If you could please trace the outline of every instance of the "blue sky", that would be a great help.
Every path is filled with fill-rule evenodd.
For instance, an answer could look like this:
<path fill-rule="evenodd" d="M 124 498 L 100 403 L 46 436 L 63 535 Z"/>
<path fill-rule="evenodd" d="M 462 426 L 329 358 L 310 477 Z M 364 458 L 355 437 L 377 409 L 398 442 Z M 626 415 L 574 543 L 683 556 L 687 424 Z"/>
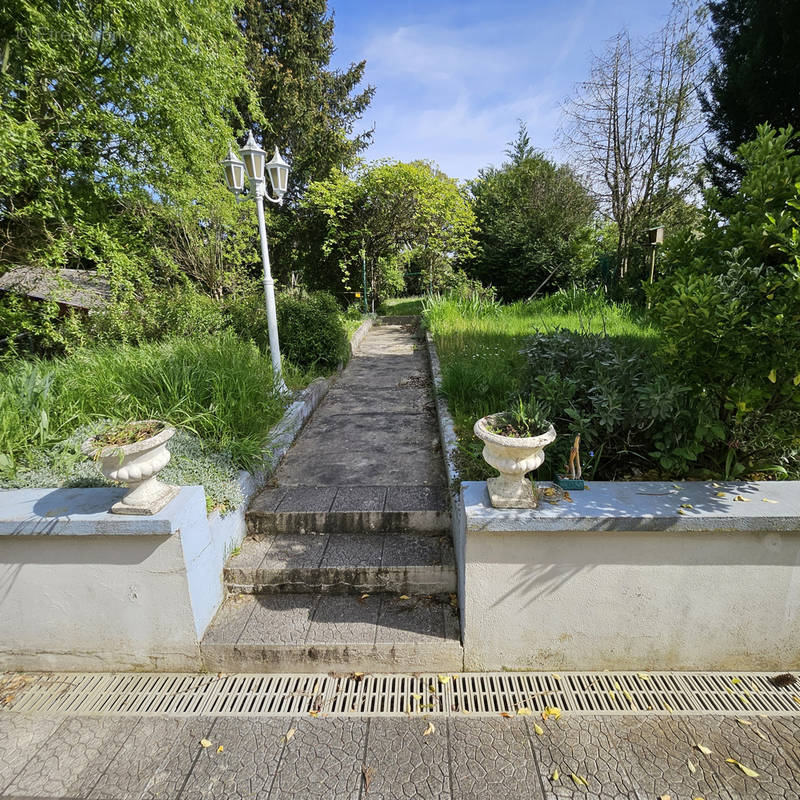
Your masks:
<path fill-rule="evenodd" d="M 363 119 L 364 127 L 375 125 L 374 143 L 366 153 L 367 158 L 431 159 L 452 177 L 472 178 L 482 166 L 502 163 L 507 142 L 515 136 L 518 118 L 526 122 L 534 145 L 557 160 L 565 159 L 556 142 L 561 103 L 569 95 L 574 84 L 587 76 L 592 51 L 601 51 L 606 40 L 625 27 L 634 34 L 648 34 L 660 28 L 670 9 L 670 0 L 594 0 L 530 1 L 432 0 L 328 0 L 336 19 L 334 67 L 366 58 L 366 81 L 376 86 L 376 94 Z"/>

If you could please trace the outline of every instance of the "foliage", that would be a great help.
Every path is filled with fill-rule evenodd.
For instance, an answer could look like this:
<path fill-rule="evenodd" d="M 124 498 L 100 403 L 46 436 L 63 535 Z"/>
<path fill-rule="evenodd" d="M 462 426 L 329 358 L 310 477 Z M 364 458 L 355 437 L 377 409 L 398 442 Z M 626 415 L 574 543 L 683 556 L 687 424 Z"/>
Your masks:
<path fill-rule="evenodd" d="M 198 435 L 210 449 L 228 450 L 238 466 L 245 467 L 258 465 L 269 427 L 281 417 L 285 401 L 272 390 L 272 368 L 269 360 L 253 344 L 244 342 L 230 332 L 137 345 L 96 346 L 79 350 L 66 359 L 21 362 L 0 375 L 0 469 L 11 476 L 27 464 L 33 447 L 47 448 L 67 438 L 76 428 L 103 417 L 121 421 L 140 419 L 160 419 Z"/>
<path fill-rule="evenodd" d="M 790 125 L 800 130 L 800 62 L 797 57 L 796 33 L 800 28 L 800 5 L 794 0 L 718 0 L 709 4 L 712 27 L 711 37 L 717 49 L 717 60 L 712 65 L 708 79 L 708 91 L 701 96 L 703 110 L 708 114 L 708 123 L 718 142 L 706 150 L 706 163 L 715 186 L 730 195 L 735 189 L 743 175 L 734 155 L 738 147 L 755 136 L 757 126 L 768 121 L 776 129 Z"/>
<path fill-rule="evenodd" d="M 527 385 L 531 398 L 536 398 L 545 408 L 559 435 L 549 452 L 552 470 L 563 470 L 575 435 L 580 434 L 588 477 L 610 479 L 636 475 L 655 468 L 676 476 L 686 475 L 713 435 L 702 402 L 695 402 L 689 389 L 669 379 L 664 365 L 654 352 L 655 339 L 630 338 L 563 330 L 547 333 L 538 333 L 526 339 L 523 346 L 528 368 Z"/>
<path fill-rule="evenodd" d="M 422 313 L 423 309 L 423 299 L 419 296 L 406 296 L 402 297 L 385 299 L 379 308 L 378 313 L 385 316 L 401 316 L 418 315 Z"/>
<path fill-rule="evenodd" d="M 657 340 L 656 332 L 644 323 L 626 306 L 609 304 L 600 293 L 565 291 L 533 302 L 502 305 L 491 299 L 478 296 L 430 298 L 426 303 L 425 320 L 435 339 L 442 366 L 442 387 L 455 421 L 460 445 L 459 471 L 464 479 L 484 479 L 492 473 L 480 456 L 482 445 L 473 435 L 472 427 L 476 419 L 511 408 L 518 397 L 529 398 L 531 391 L 528 362 L 521 350 L 523 341 L 532 334 L 555 332 L 562 328 L 596 334 L 605 334 L 617 340 L 635 342 L 646 352 L 652 351 Z M 609 462 L 609 473 L 600 471 L 596 477 L 614 474 Z"/>
<path fill-rule="evenodd" d="M 334 169 L 327 179 L 310 184 L 302 204 L 310 224 L 320 230 L 319 243 L 307 257 L 307 261 L 314 264 L 315 273 L 308 272 L 305 276 L 309 283 L 351 296 L 362 287 L 362 259 L 365 260 L 373 309 L 384 297 L 396 294 L 403 287 L 397 280 L 399 266 L 412 264 L 429 276 L 434 288 L 439 288 L 452 279 L 454 261 L 468 254 L 472 245 L 474 218 L 469 205 L 454 181 L 427 162 L 406 163 L 385 161 L 360 166 L 351 176 Z"/>
<path fill-rule="evenodd" d="M 341 362 L 347 361 L 349 355 L 347 334 L 337 302 L 333 296 L 326 292 L 316 292 L 304 296 L 286 293 L 281 296 L 277 305 L 278 325 L 281 337 L 281 348 L 286 358 L 301 368 L 318 367 L 333 369 Z"/>
<path fill-rule="evenodd" d="M 512 437 L 533 437 L 541 435 L 548 430 L 550 423 L 547 417 L 548 412 L 543 404 L 535 397 L 531 396 L 528 400 L 518 397 L 509 411 L 504 412 L 494 418 L 494 425 L 488 425 L 489 430 L 500 435 Z"/>
<path fill-rule="evenodd" d="M 705 48 L 698 21 L 689 5 L 677 4 L 667 22 L 656 35 L 637 42 L 625 30 L 609 41 L 604 52 L 594 58 L 589 78 L 580 84 L 566 108 L 567 122 L 563 136 L 578 168 L 588 176 L 603 213 L 617 224 L 616 264 L 620 280 L 639 282 L 631 267 L 635 267 L 634 250 L 648 228 L 660 222 L 672 207 L 684 201 L 693 189 L 699 160 L 698 145 L 703 132 L 696 95 Z"/>
<path fill-rule="evenodd" d="M 166 207 L 189 207 L 197 196 L 204 196 L 218 180 L 217 158 L 230 136 L 230 120 L 236 118 L 235 99 L 252 97 L 246 78 L 241 42 L 228 0 L 178 5 L 160 0 L 125 0 L 111 4 L 61 3 L 54 0 L 13 0 L 5 6 L 0 38 L 4 43 L 0 84 L 0 269 L 19 263 L 97 268 L 109 276 L 115 291 L 128 297 L 164 265 L 148 234 L 151 215 Z"/>
<path fill-rule="evenodd" d="M 797 423 L 800 410 L 800 155 L 797 151 L 798 135 L 788 128 L 778 132 L 768 126 L 759 126 L 757 139 L 740 147 L 735 158 L 742 175 L 740 189 L 729 198 L 714 189 L 707 193 L 701 235 L 688 234 L 670 250 L 671 274 L 655 286 L 651 296 L 663 332 L 665 352 L 674 374 L 707 399 L 725 429 L 718 444 L 718 462 L 750 469 L 765 457 L 772 464 L 796 466 L 800 447 Z"/>
<path fill-rule="evenodd" d="M 525 126 L 521 125 L 517 139 L 508 152 L 510 160 L 500 167 L 483 170 L 469 187 L 477 223 L 475 256 L 464 264 L 466 271 L 486 284 L 493 285 L 504 300 L 531 297 L 552 272 L 556 284 L 585 275 L 591 265 L 590 222 L 595 203 L 570 167 L 556 165 L 531 147 Z"/>
<path fill-rule="evenodd" d="M 109 485 L 95 463 L 84 455 L 81 449 L 83 442 L 112 421 L 102 419 L 80 427 L 65 439 L 46 446 L 32 446 L 28 452 L 25 465 L 12 475 L 0 469 L 0 488 L 79 487 L 95 487 Z M 224 513 L 240 505 L 244 498 L 237 479 L 239 468 L 229 452 L 210 449 L 196 435 L 179 429 L 169 442 L 170 462 L 159 474 L 160 480 L 177 485 L 201 485 L 205 488 L 208 510 L 218 509 Z"/>

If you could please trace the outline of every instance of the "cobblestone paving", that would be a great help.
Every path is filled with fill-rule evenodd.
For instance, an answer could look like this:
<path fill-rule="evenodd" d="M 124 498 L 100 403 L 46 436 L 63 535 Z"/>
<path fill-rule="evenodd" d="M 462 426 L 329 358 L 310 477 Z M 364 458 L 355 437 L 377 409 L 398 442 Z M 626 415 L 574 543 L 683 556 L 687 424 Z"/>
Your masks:
<path fill-rule="evenodd" d="M 405 717 L 342 718 L 53 716 L 0 712 L 0 800 L 125 800 L 135 798 L 242 800 L 306 800 L 313 798 L 360 800 L 495 800 L 570 798 L 657 800 L 665 796 L 673 800 L 737 800 L 744 798 L 795 800 L 800 797 L 800 717 L 748 716 L 741 721 L 729 716 L 565 716 L 544 722 L 536 718 Z M 759 774 L 751 778 L 738 764 Z"/>

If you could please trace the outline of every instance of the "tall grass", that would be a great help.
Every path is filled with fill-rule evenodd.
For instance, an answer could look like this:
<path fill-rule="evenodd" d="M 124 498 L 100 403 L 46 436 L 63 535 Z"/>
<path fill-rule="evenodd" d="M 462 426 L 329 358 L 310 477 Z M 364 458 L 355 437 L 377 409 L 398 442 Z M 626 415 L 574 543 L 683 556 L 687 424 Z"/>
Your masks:
<path fill-rule="evenodd" d="M 252 466 L 259 458 L 268 430 L 282 415 L 285 401 L 274 391 L 270 359 L 253 344 L 243 341 L 230 331 L 196 338 L 170 338 L 157 343 L 93 347 L 80 350 L 65 359 L 20 362 L 0 376 L 0 469 L 10 473 L 26 462 L 35 448 L 45 447 L 68 437 L 77 428 L 102 418 L 118 420 L 157 418 L 194 433 L 210 446 L 229 451 L 242 467 Z"/>
<path fill-rule="evenodd" d="M 564 329 L 605 334 L 639 342 L 649 350 L 658 332 L 627 305 L 609 303 L 600 292 L 561 291 L 545 298 L 506 305 L 474 296 L 460 297 L 434 297 L 425 301 L 424 315 L 427 326 L 435 339 L 442 366 L 442 387 L 455 422 L 461 445 L 463 461 L 460 466 L 463 478 L 480 479 L 492 473 L 481 460 L 479 441 L 472 436 L 472 424 L 480 417 L 507 409 L 517 394 L 524 394 L 527 374 L 526 360 L 520 349 L 524 338 L 534 333 Z"/>

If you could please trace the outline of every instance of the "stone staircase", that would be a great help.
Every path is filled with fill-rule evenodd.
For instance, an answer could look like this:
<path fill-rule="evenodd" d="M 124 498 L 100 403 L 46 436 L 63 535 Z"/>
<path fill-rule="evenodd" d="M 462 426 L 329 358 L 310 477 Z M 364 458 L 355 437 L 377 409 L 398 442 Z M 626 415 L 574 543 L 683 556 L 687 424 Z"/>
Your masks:
<path fill-rule="evenodd" d="M 444 484 L 426 357 L 408 326 L 394 324 L 372 329 L 275 474 L 275 484 L 255 497 L 247 514 L 247 534 L 240 551 L 230 559 L 223 573 L 229 595 L 203 639 L 202 652 L 209 672 L 454 671 L 463 667 L 456 599 L 457 577 L 450 535 L 449 499 Z"/>

